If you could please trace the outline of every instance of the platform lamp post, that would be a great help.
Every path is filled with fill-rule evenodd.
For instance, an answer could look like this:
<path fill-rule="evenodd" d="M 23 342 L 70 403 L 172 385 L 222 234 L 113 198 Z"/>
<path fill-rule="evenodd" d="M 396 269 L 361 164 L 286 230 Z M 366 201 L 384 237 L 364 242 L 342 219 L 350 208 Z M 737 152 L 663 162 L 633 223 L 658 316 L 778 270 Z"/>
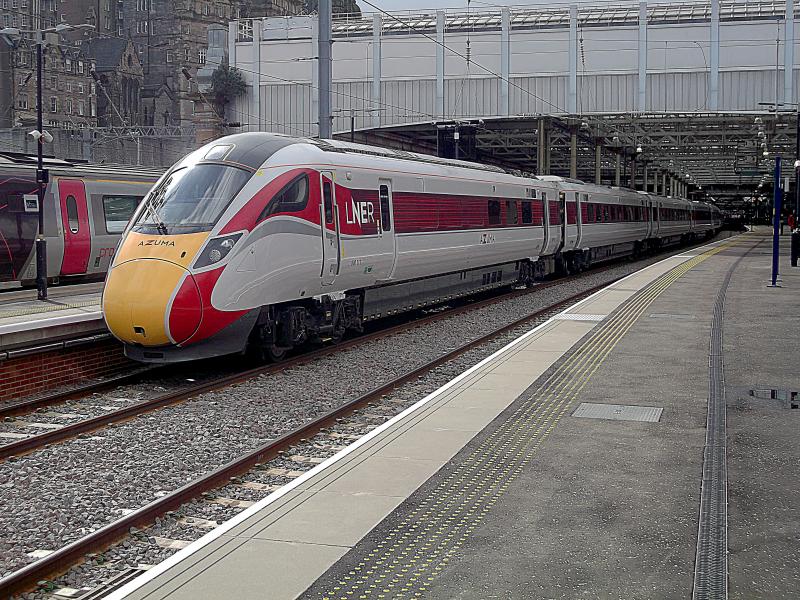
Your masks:
<path fill-rule="evenodd" d="M 49 179 L 49 172 L 43 168 L 43 144 L 52 142 L 53 138 L 51 134 L 43 129 L 42 90 L 43 53 L 45 35 L 51 33 L 60 34 L 69 31 L 88 29 L 94 29 L 94 25 L 88 24 L 72 25 L 65 23 L 60 23 L 54 27 L 35 30 L 22 30 L 15 28 L 8 28 L 0 29 L 0 34 L 14 38 L 18 38 L 21 33 L 35 33 L 36 37 L 37 57 L 37 129 L 28 133 L 37 141 L 37 169 L 36 173 L 38 205 L 38 232 L 36 242 L 36 270 L 37 296 L 39 300 L 43 301 L 47 299 L 47 267 L 46 240 L 44 230 L 44 202 L 45 188 Z"/>

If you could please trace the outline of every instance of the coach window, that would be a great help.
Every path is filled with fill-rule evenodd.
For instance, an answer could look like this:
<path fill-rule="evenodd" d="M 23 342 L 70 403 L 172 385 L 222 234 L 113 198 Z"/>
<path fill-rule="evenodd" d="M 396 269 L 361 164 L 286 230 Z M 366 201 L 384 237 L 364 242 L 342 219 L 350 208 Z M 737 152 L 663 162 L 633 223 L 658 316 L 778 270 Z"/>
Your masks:
<path fill-rule="evenodd" d="M 507 224 L 517 224 L 518 222 L 517 202 L 514 200 L 506 200 L 506 220 Z"/>
<path fill-rule="evenodd" d="M 282 190 L 277 193 L 260 214 L 256 222 L 259 223 L 271 215 L 276 213 L 297 212 L 304 210 L 307 205 L 309 194 L 309 182 L 307 174 L 301 174 L 285 186 Z M 328 212 L 328 206 L 326 202 L 326 219 Z M 330 185 L 328 189 L 328 194 L 330 194 Z"/>
<path fill-rule="evenodd" d="M 71 195 L 66 198 L 66 203 L 68 223 L 70 230 L 73 234 L 77 234 L 79 231 L 79 223 L 77 203 L 74 196 Z"/>
<path fill-rule="evenodd" d="M 106 231 L 110 234 L 117 234 L 122 233 L 142 198 L 135 196 L 112 196 L 104 195 L 102 198 Z"/>
<path fill-rule="evenodd" d="M 488 200 L 488 221 L 489 225 L 499 225 L 501 222 L 501 211 L 500 202 L 496 200 Z"/>
<path fill-rule="evenodd" d="M 333 223 L 334 218 L 333 215 L 333 210 L 332 187 L 330 181 L 323 181 L 323 196 L 325 215 L 325 219 L 327 224 Z"/>
<path fill-rule="evenodd" d="M 522 224 L 532 224 L 533 220 L 532 209 L 532 202 L 522 202 Z"/>
<path fill-rule="evenodd" d="M 379 193 L 381 216 L 381 224 L 383 231 L 391 231 L 391 214 L 389 198 L 389 188 L 385 185 L 379 185 Z"/>

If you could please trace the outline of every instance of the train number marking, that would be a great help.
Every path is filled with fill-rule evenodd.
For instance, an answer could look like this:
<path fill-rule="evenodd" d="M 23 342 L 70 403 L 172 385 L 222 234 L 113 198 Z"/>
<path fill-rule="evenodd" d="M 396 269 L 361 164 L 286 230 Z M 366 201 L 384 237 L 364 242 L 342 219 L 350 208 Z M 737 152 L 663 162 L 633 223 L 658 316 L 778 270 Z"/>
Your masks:
<path fill-rule="evenodd" d="M 362 225 L 366 223 L 375 223 L 375 214 L 373 202 L 368 201 L 358 201 L 352 200 L 349 206 L 345 203 L 346 220 L 347 224 L 355 224 Z"/>
<path fill-rule="evenodd" d="M 495 235 L 490 233 L 482 233 L 480 239 L 480 244 L 490 244 L 495 243 Z"/>

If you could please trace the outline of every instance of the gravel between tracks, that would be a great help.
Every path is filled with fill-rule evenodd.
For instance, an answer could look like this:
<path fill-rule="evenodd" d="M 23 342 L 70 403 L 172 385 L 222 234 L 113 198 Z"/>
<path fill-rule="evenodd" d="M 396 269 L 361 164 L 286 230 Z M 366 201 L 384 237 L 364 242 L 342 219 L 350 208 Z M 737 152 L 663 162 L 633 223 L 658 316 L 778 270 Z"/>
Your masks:
<path fill-rule="evenodd" d="M 0 575 L 5 575 L 34 560 L 28 552 L 60 547 L 216 467 L 370 389 L 498 327 L 575 294 L 664 259 L 665 255 L 645 260 L 623 264 L 515 298 L 347 350 L 280 373 L 264 376 L 69 441 L 0 464 L 0 503 L 4 508 L 0 524 Z M 387 419 L 525 331 L 527 326 L 472 351 L 391 394 L 381 404 Z M 139 563 L 155 564 L 175 551 L 127 541 L 104 553 L 103 557 L 73 570 L 58 582 L 73 587 L 96 582 L 112 574 L 107 565 L 114 565 L 116 570 Z M 177 522 L 182 513 L 222 522 L 242 509 L 195 501 L 138 535 L 192 540 L 204 532 Z M 240 497 L 243 487 L 216 492 L 221 496 Z M 301 465 L 282 458 L 295 471 L 311 468 L 311 464 Z M 240 499 L 257 500 L 269 492 L 261 491 Z M 262 481 L 279 485 L 285 481 L 267 476 Z M 367 429 L 383 421 L 376 419 Z M 359 435 L 367 431 L 349 430 Z"/>

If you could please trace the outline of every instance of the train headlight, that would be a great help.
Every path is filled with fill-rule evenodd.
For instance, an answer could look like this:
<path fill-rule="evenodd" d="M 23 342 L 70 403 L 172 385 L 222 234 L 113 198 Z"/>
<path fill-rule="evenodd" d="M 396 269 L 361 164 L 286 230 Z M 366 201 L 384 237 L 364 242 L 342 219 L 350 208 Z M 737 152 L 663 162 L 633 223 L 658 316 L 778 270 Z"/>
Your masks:
<path fill-rule="evenodd" d="M 230 251 L 241 237 L 243 233 L 238 233 L 232 235 L 211 239 L 208 243 L 195 263 L 193 268 L 202 268 L 220 262 Z"/>

